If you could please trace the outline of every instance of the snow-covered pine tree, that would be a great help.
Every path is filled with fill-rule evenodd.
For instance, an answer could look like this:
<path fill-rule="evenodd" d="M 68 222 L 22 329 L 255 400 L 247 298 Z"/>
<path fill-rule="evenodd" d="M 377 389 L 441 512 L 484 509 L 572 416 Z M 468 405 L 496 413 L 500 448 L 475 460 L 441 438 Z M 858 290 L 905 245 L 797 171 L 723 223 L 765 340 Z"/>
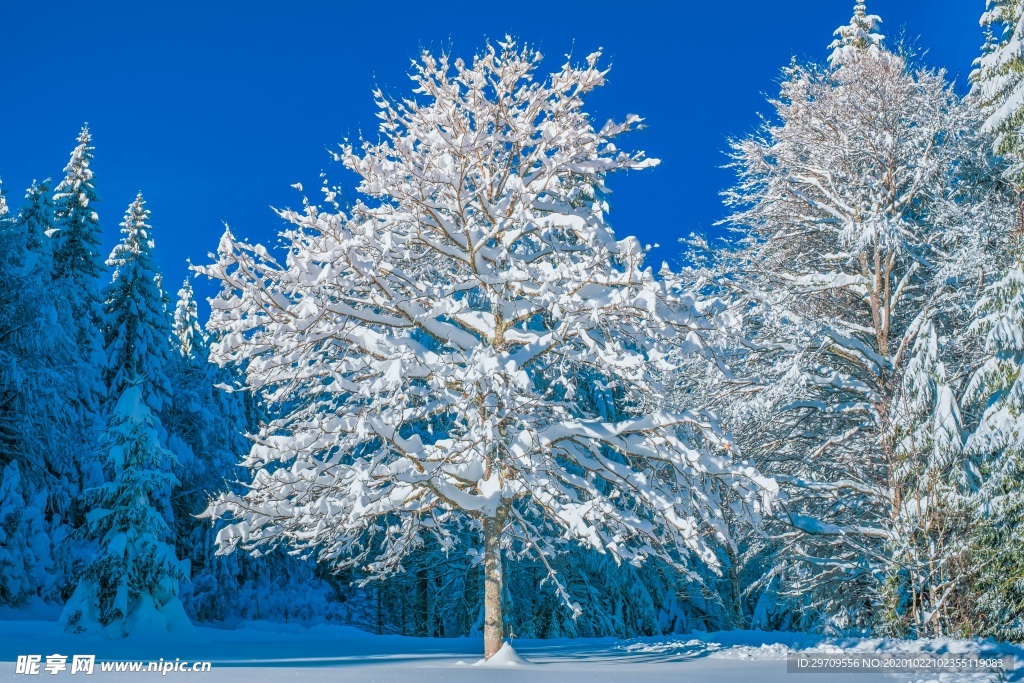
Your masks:
<path fill-rule="evenodd" d="M 18 588 L 0 585 L 0 602 L 51 598 L 51 588 L 63 586 L 63 568 L 50 565 L 50 548 L 42 548 L 42 541 L 65 536 L 64 521 L 80 480 L 73 437 L 77 427 L 74 396 L 69 394 L 64 363 L 75 355 L 75 346 L 63 330 L 51 292 L 50 269 L 50 239 L 47 234 L 52 225 L 45 186 L 33 185 L 26 194 L 27 203 L 17 217 L 10 216 L 0 188 L 0 465 L 18 483 L 20 504 L 9 503 L 3 521 L 5 539 L 0 541 L 0 554 L 8 557 L 0 584 L 9 580 L 18 584 Z M 35 559 L 18 568 L 12 557 L 28 558 L 31 554 Z M 29 538 L 31 548 L 14 547 Z"/>
<path fill-rule="evenodd" d="M 20 273 L 16 265 L 24 249 L 24 244 L 17 233 L 7 204 L 6 193 L 0 179 L 0 443 L 3 447 L 0 451 L 1 463 L 6 464 L 14 459 L 14 454 L 19 451 L 18 443 L 24 430 L 20 423 L 21 416 L 17 400 L 23 380 L 10 336 L 19 327 L 13 305 L 19 295 L 18 290 L 21 283 L 17 277 Z"/>
<path fill-rule="evenodd" d="M 18 443 L 24 431 L 20 424 L 22 414 L 17 403 L 23 379 L 10 335 L 20 326 L 14 306 L 19 297 L 20 284 L 15 266 L 22 241 L 17 238 L 2 183 L 0 183 L 0 238 L 0 279 L 0 350 L 0 442 L 4 447 L 0 452 L 3 456 L 3 464 L 13 460 L 13 454 L 19 451 Z"/>
<path fill-rule="evenodd" d="M 15 239 L 8 245 L 19 252 L 9 262 L 19 264 L 23 275 L 20 297 L 23 310 L 18 314 L 24 326 L 23 356 L 34 363 L 35 372 L 30 382 L 31 389 L 30 404 L 25 407 L 25 416 L 33 425 L 25 432 L 36 454 L 31 460 L 36 464 L 24 473 L 33 481 L 45 470 L 50 479 L 46 485 L 52 496 L 48 506 L 52 514 L 63 516 L 78 488 L 80 477 L 79 466 L 75 461 L 77 452 L 69 435 L 75 434 L 75 394 L 69 390 L 67 379 L 75 364 L 67 361 L 75 357 L 75 341 L 61 325 L 59 301 L 52 296 L 53 238 L 56 226 L 48 179 L 40 183 L 33 183 L 26 192 L 25 202 L 14 223 Z"/>
<path fill-rule="evenodd" d="M 155 410 L 165 405 L 171 390 L 167 375 L 172 331 L 158 283 L 160 274 L 153 259 L 153 241 L 142 194 L 128 208 L 122 227 L 122 239 L 106 262 L 114 269 L 110 284 L 104 290 L 104 313 L 107 362 L 103 365 L 113 401 L 99 447 L 106 481 L 81 493 L 81 503 L 87 514 L 78 535 L 100 544 L 98 554 L 84 569 L 74 594 L 65 606 L 62 619 L 66 629 L 75 632 L 95 630 L 117 638 L 137 630 L 175 630 L 189 626 L 177 594 L 179 581 L 188 576 L 187 562 L 180 562 L 175 556 L 173 531 L 168 521 L 170 510 L 169 492 L 179 482 L 169 470 L 174 456 L 162 445 L 166 435 Z"/>
<path fill-rule="evenodd" d="M 24 235 L 26 253 L 35 254 L 32 267 L 39 270 L 39 277 L 46 282 L 52 282 L 53 256 L 53 235 L 56 230 L 55 214 L 51 198 L 50 179 L 37 183 L 33 183 L 26 192 L 25 204 L 19 213 L 18 222 Z"/>
<path fill-rule="evenodd" d="M 214 390 L 204 334 L 198 320 L 197 309 L 190 281 L 186 279 L 178 293 L 171 330 L 174 351 L 166 368 L 173 396 L 162 415 L 162 420 L 170 435 L 169 443 L 189 481 L 183 482 L 187 490 L 219 490 L 235 463 L 233 458 L 220 462 L 208 461 L 213 449 L 211 441 L 228 436 L 217 431 L 212 424 L 222 418 L 238 417 L 229 411 L 222 416 L 213 404 Z M 179 523 L 189 528 L 193 525 L 192 514 L 201 510 L 192 509 L 204 493 L 186 502 L 181 496 L 177 499 L 183 508 L 174 515 Z M 237 432 L 243 429 L 241 420 L 237 420 L 228 430 Z M 179 533 L 179 540 L 189 535 Z M 211 478 L 210 467 L 216 470 Z"/>
<path fill-rule="evenodd" d="M 986 38 L 982 56 L 977 59 L 970 79 L 973 85 L 973 92 L 985 114 L 984 130 L 995 135 L 994 147 L 997 153 L 1013 157 L 1017 167 L 1024 163 L 1024 149 L 1021 134 L 1024 123 L 1024 27 L 1021 23 L 1024 2 L 1020 0 L 988 0 L 980 22 L 985 31 Z M 1021 168 L 1014 168 L 1014 174 L 1019 176 Z"/>
<path fill-rule="evenodd" d="M 902 379 L 902 385 L 893 413 L 895 467 L 893 477 L 904 494 L 892 528 L 889 552 L 892 558 L 885 592 L 888 627 L 895 635 L 921 638 L 968 634 L 957 631 L 962 624 L 961 609 L 968 606 L 964 598 L 977 567 L 970 565 L 969 554 L 973 526 L 970 493 L 975 482 L 964 458 L 962 421 L 958 404 L 944 364 L 940 359 L 940 342 L 934 324 L 929 320 L 916 337 Z"/>
<path fill-rule="evenodd" d="M 65 171 L 65 177 L 54 190 L 56 241 L 53 259 L 53 281 L 62 320 L 78 347 L 75 362 L 68 372 L 68 383 L 74 386 L 79 406 L 79 422 L 84 433 L 80 437 L 83 453 L 92 449 L 92 429 L 105 393 L 100 370 L 104 365 L 103 340 L 103 316 L 100 292 L 100 278 L 104 269 L 99 250 L 101 242 L 101 229 L 95 207 L 97 198 L 91 166 L 93 158 L 92 139 L 87 123 L 82 129 Z"/>
<path fill-rule="evenodd" d="M 53 582 L 51 549 L 53 545 L 44 513 L 47 505 L 46 491 L 39 491 L 22 480 L 18 459 L 7 463 L 0 474 L 0 604 L 21 606 L 33 598 L 38 599 L 46 596 Z"/>
<path fill-rule="evenodd" d="M 861 55 L 879 56 L 882 47 L 883 35 L 877 33 L 877 29 L 881 22 L 881 18 L 877 15 L 868 15 L 865 2 L 856 2 L 850 23 L 839 28 L 834 33 L 835 39 L 829 46 L 832 52 L 829 58 L 829 63 L 834 66 L 850 59 L 856 59 Z"/>
<path fill-rule="evenodd" d="M 747 234 L 742 248 L 717 276 L 717 287 L 735 292 L 734 306 L 743 313 L 745 334 L 753 341 L 737 346 L 747 386 L 726 388 L 737 402 L 731 409 L 730 429 L 741 436 L 741 449 L 781 482 L 789 495 L 781 525 L 769 548 L 755 538 L 755 553 L 766 566 L 761 584 L 786 593 L 795 628 L 866 629 L 879 625 L 882 580 L 891 568 L 891 530 L 908 493 L 898 477 L 894 413 L 911 350 L 925 323 L 936 315 L 962 316 L 964 292 L 971 292 L 984 272 L 987 226 L 1005 223 L 1012 205 L 1005 192 L 976 181 L 991 172 L 974 111 L 961 102 L 940 72 L 910 69 L 905 58 L 872 41 L 864 44 L 835 45 L 829 68 L 794 64 L 786 69 L 780 98 L 772 103 L 778 117 L 754 136 L 734 142 L 733 155 L 740 182 L 725 198 L 736 211 L 728 221 Z"/>
<path fill-rule="evenodd" d="M 230 413 L 222 415 L 212 403 L 214 389 L 206 352 L 204 335 L 198 321 L 197 310 L 190 282 L 187 277 L 179 291 L 170 332 L 174 349 L 164 369 L 169 380 L 171 393 L 161 417 L 168 434 L 167 444 L 181 466 L 183 488 L 194 493 L 174 497 L 175 536 L 181 556 L 191 558 L 190 554 L 208 554 L 197 534 L 209 533 L 208 525 L 199 522 L 192 516 L 205 509 L 207 492 L 222 490 L 236 460 L 215 448 L 215 441 L 231 436 L 222 432 L 224 419 L 231 417 Z M 242 424 L 226 426 L 228 431 L 239 431 Z"/>
<path fill-rule="evenodd" d="M 977 536 L 974 540 L 975 564 L 977 572 L 975 614 L 980 632 L 1001 638 L 1016 639 L 1024 635 L 1021 615 L 1024 611 L 1024 561 L 1019 550 L 1024 540 L 1024 379 L 1021 371 L 1024 364 L 1024 270 L 1018 257 L 999 280 L 989 285 L 978 305 L 974 329 L 983 336 L 987 358 L 972 376 L 966 392 L 966 403 L 980 413 L 978 424 L 968 439 L 966 448 L 980 472 L 981 483 L 974 497 L 974 507 L 979 511 Z"/>
<path fill-rule="evenodd" d="M 97 555 L 84 569 L 74 594 L 64 607 L 61 620 L 65 630 L 76 633 L 94 632 L 121 639 L 131 633 L 187 630 L 191 627 L 177 595 L 179 582 L 188 577 L 188 564 L 176 558 L 170 526 L 157 506 L 163 491 L 179 483 L 168 470 L 172 454 L 161 445 L 159 420 L 148 405 L 142 387 L 143 377 L 126 385 L 110 414 L 99 443 L 107 481 L 84 491 L 81 498 L 87 511 L 85 525 L 78 531 L 82 536 L 99 544 Z"/>
<path fill-rule="evenodd" d="M 161 410 L 172 392 L 167 374 L 172 352 L 171 341 L 172 331 L 159 282 L 159 269 L 154 259 L 152 229 L 148 222 L 150 213 L 140 192 L 127 210 L 121 226 L 122 239 L 113 249 L 106 264 L 113 269 L 111 282 L 104 288 L 103 295 L 105 349 L 107 356 L 105 378 L 110 397 L 118 397 L 135 378 L 144 377 L 145 381 L 140 388 L 148 404 L 155 410 Z"/>
<path fill-rule="evenodd" d="M 692 560 L 718 562 L 706 539 L 725 534 L 718 507 L 724 487 L 740 493 L 736 507 L 762 505 L 775 484 L 731 458 L 712 419 L 697 412 L 642 412 L 644 397 L 661 390 L 657 377 L 671 342 L 682 338 L 693 353 L 707 352 L 700 334 L 714 325 L 698 300 L 643 268 L 643 250 L 634 238 L 616 240 L 606 221 L 605 178 L 614 171 L 650 167 L 656 162 L 617 149 L 614 140 L 640 123 L 636 116 L 595 129 L 582 107 L 587 94 L 605 82 L 597 53 L 544 79 L 533 78 L 541 56 L 508 40 L 477 55 L 471 62 L 425 53 L 413 69 L 417 98 L 395 102 L 376 91 L 383 141 L 344 146 L 337 158 L 362 179 L 358 189 L 368 198 L 343 215 L 326 187 L 333 210 L 309 205 L 301 212 L 281 212 L 296 227 L 284 233 L 288 256 L 283 266 L 262 247 L 239 242 L 226 231 L 215 264 L 198 269 L 228 286 L 231 298 L 212 300 L 211 328 L 224 334 L 211 348 L 218 362 L 245 362 L 249 387 L 262 392 L 273 411 L 245 462 L 254 475 L 246 495 L 224 494 L 209 507 L 209 515 L 236 519 L 217 536 L 224 550 L 288 542 L 340 567 L 361 563 L 373 574 L 388 575 L 430 534 L 445 552 L 467 537 L 484 567 L 484 651 L 490 658 L 502 642 L 502 554 L 529 552 L 541 563 L 571 542 L 582 544 L 633 563 L 655 556 L 686 572 Z M 578 382 L 597 378 L 621 392 L 626 418 L 607 422 L 577 401 Z"/>
<path fill-rule="evenodd" d="M 194 359 L 201 359 L 205 365 L 207 353 L 205 336 L 198 318 L 198 309 L 190 279 L 186 277 L 178 294 L 178 299 L 175 306 L 172 331 L 177 343 L 180 354 L 183 358 Z"/>

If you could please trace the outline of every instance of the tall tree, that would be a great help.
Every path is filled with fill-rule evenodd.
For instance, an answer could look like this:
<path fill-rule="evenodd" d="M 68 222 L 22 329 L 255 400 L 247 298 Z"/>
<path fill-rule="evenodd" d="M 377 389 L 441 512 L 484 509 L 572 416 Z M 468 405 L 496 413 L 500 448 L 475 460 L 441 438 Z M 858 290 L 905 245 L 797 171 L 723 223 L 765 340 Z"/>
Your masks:
<path fill-rule="evenodd" d="M 940 360 L 940 340 L 934 322 L 928 321 L 914 341 L 893 412 L 895 469 L 893 477 L 905 492 L 900 510 L 896 510 L 888 551 L 892 554 L 885 589 L 888 629 L 897 636 L 938 637 L 949 635 L 970 635 L 960 630 L 964 622 L 962 615 L 969 582 L 976 570 L 968 561 L 972 530 L 972 493 L 977 481 L 964 457 L 964 428 L 958 402 L 945 363 Z M 944 335 L 947 345 L 951 338 Z"/>
<path fill-rule="evenodd" d="M 786 69 L 780 98 L 773 103 L 778 117 L 755 136 L 736 141 L 732 149 L 740 183 L 726 195 L 735 212 L 728 221 L 747 234 L 742 251 L 718 276 L 719 287 L 735 292 L 747 334 L 757 342 L 743 347 L 751 383 L 734 414 L 755 424 L 741 446 L 790 491 L 766 581 L 784 584 L 808 627 L 867 629 L 879 624 L 881 581 L 891 567 L 891 532 L 909 493 L 900 474 L 895 408 L 901 401 L 902 379 L 916 341 L 929 320 L 946 317 L 953 333 L 963 333 L 969 305 L 964 296 L 985 272 L 987 225 L 1005 220 L 1009 205 L 1005 191 L 987 181 L 992 171 L 972 109 L 961 102 L 941 73 L 910 69 L 905 57 L 888 51 L 874 40 L 851 40 L 866 33 L 865 13 L 859 4 L 849 30 L 842 28 L 828 67 L 794 65 Z"/>
<path fill-rule="evenodd" d="M 75 454 L 75 459 L 79 466 L 88 461 L 95 449 L 95 430 L 99 421 L 101 405 L 106 393 L 102 378 L 105 355 L 103 351 L 103 316 L 100 294 L 100 277 L 103 272 L 103 263 L 100 256 L 101 231 L 95 207 L 97 200 L 92 169 L 93 151 L 89 129 L 85 124 L 78 138 L 78 142 L 64 171 L 66 176 L 57 186 L 54 193 L 55 237 L 53 260 L 53 298 L 62 325 L 75 346 L 73 352 L 65 356 L 62 372 L 76 413 L 74 424 L 63 435 Z"/>
<path fill-rule="evenodd" d="M 0 555 L 6 555 L 4 574 L 14 584 L 0 585 L 0 601 L 20 603 L 33 598 L 46 598 L 64 570 L 52 566 L 49 543 L 65 534 L 64 521 L 80 481 L 74 435 L 78 426 L 73 393 L 68 390 L 66 359 L 75 357 L 76 346 L 63 330 L 51 287 L 50 270 L 52 221 L 45 186 L 33 185 L 26 194 L 27 203 L 17 217 L 10 217 L 0 189 L 0 399 L 0 465 L 7 491 L 19 486 L 18 500 L 5 501 Z M 29 543 L 25 548 L 16 547 L 18 543 Z"/>
<path fill-rule="evenodd" d="M 970 74 L 975 93 L 985 113 L 984 130 L 995 134 L 994 146 L 997 153 L 1014 157 L 1018 165 L 1023 163 L 1021 130 L 1024 125 L 1024 27 L 1021 22 L 1024 5 L 1021 0 L 987 0 L 986 9 L 981 18 L 981 24 L 985 31 L 986 39 L 982 56 L 975 61 L 975 70 Z"/>
<path fill-rule="evenodd" d="M 974 329 L 983 336 L 986 357 L 971 378 L 966 394 L 967 404 L 981 415 L 968 440 L 967 449 L 980 471 L 982 480 L 974 500 L 980 523 L 974 548 L 976 562 L 978 627 L 984 633 L 1002 638 L 1020 638 L 1024 631 L 1019 618 L 1024 606 L 1024 564 L 1018 551 L 1024 538 L 1024 486 L 1021 482 L 1024 471 L 1024 376 L 1021 371 L 1024 366 L 1024 269 L 1016 259 L 999 280 L 989 285 L 978 305 Z M 1019 260 L 1020 247 L 1015 250 Z"/>
<path fill-rule="evenodd" d="M 212 347 L 216 360 L 245 362 L 249 387 L 263 392 L 275 416 L 261 431 L 245 463 L 255 475 L 246 495 L 223 494 L 208 513 L 236 519 L 217 536 L 224 550 L 288 541 L 342 567 L 360 563 L 374 575 L 392 574 L 427 535 L 449 553 L 464 538 L 484 565 L 484 656 L 500 649 L 503 631 L 503 552 L 529 553 L 544 565 L 566 603 L 573 602 L 547 558 L 575 542 L 636 564 L 655 556 L 686 572 L 692 563 L 718 563 L 707 539 L 726 535 L 719 506 L 727 489 L 742 493 L 736 507 L 760 505 L 774 484 L 732 460 L 711 417 L 695 412 L 646 411 L 673 341 L 683 339 L 693 353 L 709 353 L 700 336 L 715 325 L 694 295 L 643 267 L 643 250 L 634 238 L 617 240 L 606 221 L 606 177 L 613 172 L 654 166 L 643 154 L 618 151 L 614 140 L 640 123 L 636 115 L 596 130 L 582 107 L 587 94 L 605 82 L 597 53 L 542 80 L 533 78 L 541 56 L 508 40 L 467 62 L 424 53 L 412 73 L 418 99 L 395 102 L 376 92 L 382 142 L 344 146 L 337 158 L 362 179 L 358 189 L 368 198 L 343 215 L 338 206 L 281 212 L 296 227 L 284 233 L 289 258 L 282 266 L 264 249 L 223 236 L 217 263 L 199 270 L 229 286 L 230 298 L 212 301 L 211 328 L 224 334 Z M 616 392 L 626 416 L 609 421 L 580 398 L 582 384 L 596 381 Z"/>
<path fill-rule="evenodd" d="M 0 238 L 1 257 L 0 267 L 0 339 L 3 343 L 0 347 L 0 397 L 0 443 L 4 444 L 3 453 L 5 466 L 19 449 L 15 445 L 23 431 L 19 424 L 21 412 L 16 403 L 22 380 L 11 337 L 20 325 L 14 306 L 19 297 L 15 266 L 18 256 L 20 243 L 14 228 L 2 183 L 0 183 Z"/>
<path fill-rule="evenodd" d="M 75 314 L 70 316 L 76 327 L 75 338 L 82 347 L 84 359 L 95 362 L 102 357 L 99 279 L 104 270 L 100 256 L 101 232 L 98 215 L 94 207 L 97 199 L 91 166 L 94 149 L 87 123 L 78 137 L 78 142 L 64 171 L 66 176 L 55 188 L 54 201 L 59 232 L 54 258 L 54 278 L 71 298 Z"/>

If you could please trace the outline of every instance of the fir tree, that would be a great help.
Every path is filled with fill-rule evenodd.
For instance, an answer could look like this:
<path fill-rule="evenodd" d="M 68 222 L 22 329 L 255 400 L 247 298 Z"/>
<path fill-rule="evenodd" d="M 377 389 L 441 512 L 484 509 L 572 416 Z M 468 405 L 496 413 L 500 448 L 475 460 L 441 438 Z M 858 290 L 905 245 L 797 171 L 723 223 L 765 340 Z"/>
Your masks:
<path fill-rule="evenodd" d="M 0 555 L 7 555 L 10 565 L 5 570 L 21 588 L 0 589 L 0 600 L 23 601 L 31 596 L 49 598 L 56 575 L 64 570 L 50 565 L 50 548 L 42 548 L 43 541 L 65 536 L 63 527 L 73 497 L 76 493 L 80 476 L 76 457 L 83 442 L 77 417 L 74 390 L 69 391 L 67 358 L 75 358 L 76 344 L 63 332 L 50 278 L 50 232 L 52 228 L 45 187 L 34 186 L 28 191 L 26 206 L 15 219 L 8 212 L 0 189 L 0 468 L 7 468 L 11 478 L 24 488 L 18 494 L 22 503 L 9 503 L 4 519 L 4 539 L 0 540 Z M 11 559 L 33 554 L 37 560 L 25 564 Z M 31 548 L 16 548 L 16 543 L 31 541 Z M 58 588 L 63 585 L 63 576 L 57 576 Z"/>
<path fill-rule="evenodd" d="M 21 326 L 15 306 L 19 296 L 16 263 L 24 244 L 14 229 L 3 186 L 0 181 L 0 444 L 4 444 L 0 454 L 3 458 L 2 464 L 9 462 L 19 450 L 16 445 L 23 430 L 19 425 L 22 416 L 17 401 L 22 380 L 11 334 Z"/>
<path fill-rule="evenodd" d="M 1024 541 L 1024 377 L 1021 371 L 1024 366 L 1024 269 L 1017 259 L 999 280 L 988 286 L 978 305 L 973 329 L 983 336 L 987 358 L 972 376 L 966 392 L 967 403 L 981 412 L 979 422 L 967 442 L 967 449 L 980 473 L 981 481 L 973 498 L 979 519 L 978 535 L 974 540 L 975 566 L 979 568 L 976 589 L 978 597 L 975 607 L 983 633 L 1016 640 L 1024 635 L 1024 559 L 1019 551 Z"/>
<path fill-rule="evenodd" d="M 864 2 L 858 1 L 854 8 L 854 13 L 849 24 L 839 28 L 834 32 L 835 40 L 828 46 L 832 51 L 829 61 L 833 66 L 837 66 L 845 61 L 850 61 L 861 55 L 879 56 L 884 36 L 875 32 L 882 20 L 878 15 L 868 15 Z"/>
<path fill-rule="evenodd" d="M 18 221 L 24 236 L 26 253 L 34 255 L 33 262 L 30 267 L 39 271 L 39 277 L 44 283 L 52 282 L 53 258 L 53 235 L 57 232 L 53 205 L 51 199 L 50 180 L 46 179 L 40 183 L 33 183 L 26 193 L 25 204 L 19 214 Z"/>
<path fill-rule="evenodd" d="M 171 386 L 167 375 L 171 354 L 171 328 L 164 302 L 164 295 L 159 285 L 159 270 L 153 255 L 152 229 L 147 223 L 150 214 L 140 193 L 128 208 L 121 226 L 122 239 L 113 249 L 106 265 L 113 268 L 112 280 L 103 291 L 105 320 L 105 346 L 107 357 L 105 376 L 110 396 L 119 396 L 135 377 L 146 377 L 141 389 L 150 406 L 159 411 L 171 395 Z"/>
<path fill-rule="evenodd" d="M 200 358 L 206 363 L 207 349 L 203 331 L 198 319 L 198 309 L 190 279 L 186 277 L 179 292 L 174 314 L 173 331 L 181 356 L 188 358 Z"/>
<path fill-rule="evenodd" d="M 103 316 L 100 294 L 100 276 L 104 269 L 99 252 L 101 233 L 95 206 L 97 199 L 91 166 L 93 150 L 87 124 L 82 130 L 65 170 L 65 178 L 55 187 L 54 202 L 55 219 L 52 288 L 58 319 L 75 348 L 62 358 L 62 373 L 75 414 L 74 422 L 62 435 L 74 453 L 76 462 L 81 466 L 95 449 L 95 427 L 99 420 L 101 404 L 106 394 L 102 379 L 102 371 L 105 361 L 103 349 Z"/>
<path fill-rule="evenodd" d="M 0 604 L 20 606 L 31 598 L 45 597 L 54 579 L 52 575 L 51 538 L 44 514 L 47 504 L 46 491 L 38 491 L 22 478 L 18 460 L 14 460 L 3 468 L 0 478 Z"/>
<path fill-rule="evenodd" d="M 98 215 L 95 210 L 97 199 L 91 166 L 93 156 L 92 137 L 86 124 L 78 137 L 78 142 L 64 171 L 66 176 L 55 188 L 54 201 L 58 233 L 54 261 L 54 278 L 70 296 L 74 314 L 69 317 L 77 326 L 76 341 L 82 345 L 83 356 L 88 362 L 101 358 L 100 330 L 102 314 L 100 308 L 99 279 L 104 269 L 100 256 L 101 232 Z"/>
<path fill-rule="evenodd" d="M 177 595 L 179 583 L 188 577 L 188 563 L 177 560 L 173 545 L 172 530 L 158 508 L 158 502 L 164 491 L 179 483 L 168 471 L 172 454 L 160 444 L 160 422 L 148 406 L 142 388 L 143 378 L 136 378 L 125 386 L 108 419 L 99 445 L 107 481 L 82 493 L 82 500 L 88 511 L 85 524 L 79 531 L 80 535 L 99 544 L 98 553 L 84 570 L 74 594 L 65 606 L 61 620 L 66 630 L 77 633 L 91 631 L 117 638 L 139 631 L 179 631 L 190 626 Z"/>
<path fill-rule="evenodd" d="M 985 30 L 986 39 L 982 56 L 975 61 L 975 68 L 970 77 L 976 96 L 986 115 L 984 130 L 995 134 L 994 148 L 997 153 L 1014 157 L 1016 167 L 1023 163 L 1021 130 L 1024 125 L 1024 27 L 1021 23 L 1024 2 L 1020 0 L 987 0 L 987 7 L 981 18 L 981 23 Z M 1013 175 L 1021 174 L 1018 167 Z"/>
<path fill-rule="evenodd" d="M 932 637 L 962 634 L 961 603 L 974 570 L 966 559 L 972 526 L 970 520 L 970 476 L 964 457 L 963 430 L 959 407 L 945 365 L 940 358 L 940 345 L 934 324 L 929 321 L 917 336 L 910 354 L 892 419 L 895 460 L 893 477 L 901 494 L 894 517 L 889 550 L 892 556 L 886 590 L 888 629 L 897 636 Z"/>

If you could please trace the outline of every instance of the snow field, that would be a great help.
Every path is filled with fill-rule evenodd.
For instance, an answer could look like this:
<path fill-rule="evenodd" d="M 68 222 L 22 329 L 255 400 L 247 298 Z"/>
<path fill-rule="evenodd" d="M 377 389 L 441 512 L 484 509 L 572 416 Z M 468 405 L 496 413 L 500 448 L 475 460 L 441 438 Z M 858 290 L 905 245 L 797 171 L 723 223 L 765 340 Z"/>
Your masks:
<path fill-rule="evenodd" d="M 184 682 L 342 681 L 356 683 L 425 683 L 429 681 L 528 681 L 532 683 L 613 683 L 624 682 L 811 683 L 836 680 L 846 683 L 885 681 L 978 683 L 1001 680 L 995 674 L 968 675 L 800 674 L 786 673 L 786 655 L 799 652 L 870 653 L 896 652 L 971 653 L 977 652 L 1024 655 L 1023 648 L 989 641 L 934 640 L 930 641 L 899 641 L 880 639 L 829 639 L 807 634 L 751 631 L 704 633 L 627 640 L 593 639 L 515 640 L 484 665 L 478 664 L 482 646 L 480 638 L 436 639 L 378 636 L 349 627 L 324 624 L 308 628 L 281 624 L 249 623 L 233 631 L 200 627 L 188 636 L 153 638 L 132 637 L 118 641 L 86 635 L 76 636 L 62 633 L 56 621 L 0 621 L 0 681 L 26 681 L 27 676 L 14 674 L 18 654 L 83 654 L 95 654 L 99 660 L 163 660 L 213 661 L 212 672 L 169 673 L 167 679 Z M 98 666 L 90 681 L 122 681 L 131 674 L 100 672 Z M 1007 680 L 1023 680 L 1019 673 L 1012 673 Z"/>

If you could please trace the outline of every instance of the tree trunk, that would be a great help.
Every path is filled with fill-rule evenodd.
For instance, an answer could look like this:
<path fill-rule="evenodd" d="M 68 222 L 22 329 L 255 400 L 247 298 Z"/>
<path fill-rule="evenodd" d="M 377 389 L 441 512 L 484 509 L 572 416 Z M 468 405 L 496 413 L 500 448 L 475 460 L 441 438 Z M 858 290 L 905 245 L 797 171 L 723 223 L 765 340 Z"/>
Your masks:
<path fill-rule="evenodd" d="M 429 600 L 429 575 L 426 567 L 421 567 L 417 572 L 417 607 L 416 614 L 417 626 L 416 630 L 418 635 L 422 637 L 432 637 L 431 620 Z"/>
<path fill-rule="evenodd" d="M 484 659 L 490 659 L 503 645 L 503 610 L 502 599 L 503 579 L 500 544 L 505 514 L 500 510 L 496 516 L 483 518 L 484 542 L 485 611 L 484 620 Z"/>

